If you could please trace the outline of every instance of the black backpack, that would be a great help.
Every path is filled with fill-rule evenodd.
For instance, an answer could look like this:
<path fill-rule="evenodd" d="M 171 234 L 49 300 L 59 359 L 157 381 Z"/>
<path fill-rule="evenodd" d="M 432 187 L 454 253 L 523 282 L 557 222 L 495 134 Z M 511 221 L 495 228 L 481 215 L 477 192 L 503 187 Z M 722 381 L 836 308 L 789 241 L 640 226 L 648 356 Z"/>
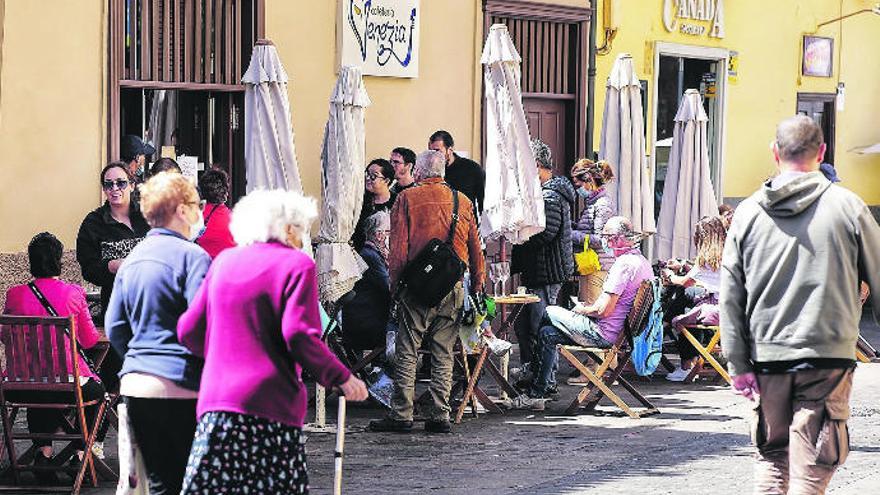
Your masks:
<path fill-rule="evenodd" d="M 457 283 L 461 280 L 466 269 L 466 264 L 458 257 L 453 248 L 453 238 L 458 219 L 459 202 L 458 193 L 455 189 L 451 189 L 453 197 L 453 206 L 452 219 L 448 235 L 445 241 L 435 238 L 431 240 L 405 268 L 400 280 L 401 288 L 406 287 L 410 296 L 417 302 L 428 307 L 436 306 L 451 292 Z"/>

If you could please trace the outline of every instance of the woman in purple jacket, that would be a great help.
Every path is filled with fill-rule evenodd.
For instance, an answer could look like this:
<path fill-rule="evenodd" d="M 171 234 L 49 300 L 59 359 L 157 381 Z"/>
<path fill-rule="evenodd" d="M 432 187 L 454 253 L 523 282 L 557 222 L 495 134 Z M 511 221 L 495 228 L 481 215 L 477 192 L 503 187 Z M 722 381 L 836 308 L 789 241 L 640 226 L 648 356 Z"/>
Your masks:
<path fill-rule="evenodd" d="M 234 211 L 230 228 L 239 247 L 224 250 L 214 261 L 192 304 L 178 323 L 178 337 L 183 344 L 205 360 L 197 408 L 199 422 L 192 448 L 182 494 L 211 494 L 247 490 L 252 493 L 308 493 L 308 484 L 302 428 L 307 405 L 306 389 L 300 377 L 303 367 L 324 387 L 339 387 L 348 399 L 358 401 L 367 399 L 366 385 L 347 370 L 322 342 L 315 263 L 301 250 L 302 240 L 317 212 L 314 200 L 295 193 L 278 190 L 253 192 L 239 202 Z"/>

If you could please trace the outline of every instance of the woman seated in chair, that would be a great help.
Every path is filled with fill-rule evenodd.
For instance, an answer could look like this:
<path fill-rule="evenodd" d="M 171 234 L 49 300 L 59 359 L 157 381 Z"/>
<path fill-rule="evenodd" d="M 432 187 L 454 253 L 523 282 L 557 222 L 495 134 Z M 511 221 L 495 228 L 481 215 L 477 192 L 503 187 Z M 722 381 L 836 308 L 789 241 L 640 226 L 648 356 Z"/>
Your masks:
<path fill-rule="evenodd" d="M 12 287 L 7 291 L 4 315 L 45 317 L 55 315 L 63 317 L 71 316 L 75 318 L 78 344 L 81 348 L 92 348 L 98 341 L 100 336 L 91 318 L 83 287 L 60 280 L 63 245 L 55 236 L 45 231 L 35 236 L 28 245 L 29 267 L 34 280 L 32 284 L 24 284 Z M 71 432 L 64 415 L 65 409 L 45 409 L 27 408 L 28 429 L 32 433 L 53 433 L 63 429 Z M 75 403 L 72 394 L 68 392 L 52 392 L 12 391 L 7 394 L 7 400 L 28 403 Z M 83 402 L 103 398 L 104 388 L 96 374 L 88 366 L 82 357 L 77 356 L 82 386 Z M 52 442 L 48 440 L 33 440 L 37 450 L 33 463 L 38 466 L 48 465 L 53 454 Z M 36 471 L 35 477 L 43 483 L 54 484 L 58 482 L 54 472 Z M 87 424 L 92 428 L 99 408 L 98 404 L 85 407 Z M 66 360 L 69 374 L 73 374 L 69 340 L 65 337 Z M 52 345 L 53 362 L 58 365 L 57 347 Z M 78 457 L 82 459 L 82 442 L 79 442 Z M 99 431 L 97 441 L 103 442 L 103 435 Z"/>
<path fill-rule="evenodd" d="M 678 292 L 679 297 L 684 297 L 686 301 L 682 304 L 684 311 L 671 309 L 670 322 L 676 331 L 680 360 L 680 366 L 666 377 L 669 381 L 683 381 L 690 373 L 700 356 L 696 349 L 683 335 L 680 330 L 686 326 L 699 325 L 716 326 L 719 322 L 718 301 L 720 282 L 720 272 L 721 258 L 726 238 L 726 229 L 723 219 L 719 216 L 709 216 L 701 219 L 695 227 L 694 240 L 697 253 L 692 266 L 684 275 L 677 275 L 674 270 L 675 264 L 669 263 L 660 274 L 666 285 L 685 289 Z M 691 334 L 705 346 L 712 337 L 710 332 L 692 330 Z"/>
<path fill-rule="evenodd" d="M 389 246 L 390 216 L 386 211 L 380 211 L 366 218 L 364 223 L 365 243 L 359 253 L 369 267 L 354 287 L 355 297 L 343 305 L 341 325 L 343 340 L 347 346 L 356 350 L 373 349 L 385 343 L 391 302 L 391 292 L 387 262 Z"/>

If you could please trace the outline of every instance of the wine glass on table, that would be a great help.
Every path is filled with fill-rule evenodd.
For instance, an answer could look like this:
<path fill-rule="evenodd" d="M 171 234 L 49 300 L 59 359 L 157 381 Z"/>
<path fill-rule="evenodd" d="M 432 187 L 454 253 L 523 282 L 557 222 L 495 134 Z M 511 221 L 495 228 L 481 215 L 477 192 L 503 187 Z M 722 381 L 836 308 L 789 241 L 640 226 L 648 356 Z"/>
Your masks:
<path fill-rule="evenodd" d="M 504 294 L 506 282 L 510 277 L 510 262 L 504 261 L 498 263 L 499 267 L 498 269 L 499 271 L 498 277 L 501 283 L 501 289 L 502 295 Z"/>
<path fill-rule="evenodd" d="M 499 277 L 499 268 L 497 263 L 491 263 L 489 266 L 488 275 L 492 283 L 492 293 L 493 297 L 497 297 L 499 295 L 497 292 L 497 284 Z"/>

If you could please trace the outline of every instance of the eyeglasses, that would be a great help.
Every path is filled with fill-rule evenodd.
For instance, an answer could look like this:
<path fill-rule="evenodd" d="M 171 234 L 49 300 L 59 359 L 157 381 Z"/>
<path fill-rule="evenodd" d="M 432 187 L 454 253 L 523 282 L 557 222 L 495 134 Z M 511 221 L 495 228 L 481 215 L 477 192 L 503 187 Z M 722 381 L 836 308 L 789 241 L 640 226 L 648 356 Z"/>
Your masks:
<path fill-rule="evenodd" d="M 125 179 L 117 179 L 115 180 L 104 180 L 102 183 L 102 189 L 105 191 L 109 191 L 114 189 L 114 187 L 120 190 L 124 189 L 128 186 L 130 182 Z"/>
<path fill-rule="evenodd" d="M 383 175 L 371 173 L 366 173 L 365 176 L 365 180 L 369 182 L 373 182 L 379 179 L 385 179 Z"/>

